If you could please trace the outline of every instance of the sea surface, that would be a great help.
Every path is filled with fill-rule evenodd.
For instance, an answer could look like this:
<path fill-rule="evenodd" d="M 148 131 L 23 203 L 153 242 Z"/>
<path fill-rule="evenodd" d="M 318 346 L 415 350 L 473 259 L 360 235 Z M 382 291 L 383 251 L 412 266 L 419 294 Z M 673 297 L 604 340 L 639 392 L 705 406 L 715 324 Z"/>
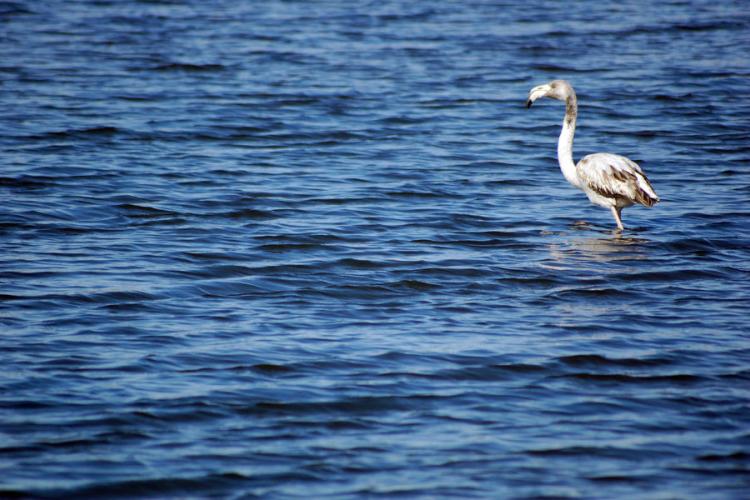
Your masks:
<path fill-rule="evenodd" d="M 0 1 L 0 498 L 747 498 L 750 493 L 750 11 L 746 1 L 491 2 L 486 1 Z M 549 99 L 524 108 L 528 89 L 558 77 L 575 85 L 580 106 L 575 159 L 598 150 L 623 154 L 640 163 L 663 201 L 653 208 L 632 207 L 624 211 L 625 232 L 615 233 L 612 216 L 565 182 L 556 163 L 556 142 L 565 106 Z"/>

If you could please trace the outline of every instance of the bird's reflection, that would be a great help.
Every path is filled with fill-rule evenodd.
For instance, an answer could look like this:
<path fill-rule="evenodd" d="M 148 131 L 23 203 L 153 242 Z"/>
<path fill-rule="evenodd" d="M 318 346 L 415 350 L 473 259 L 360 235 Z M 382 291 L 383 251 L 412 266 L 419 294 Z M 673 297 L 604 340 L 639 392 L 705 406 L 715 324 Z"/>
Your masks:
<path fill-rule="evenodd" d="M 554 242 L 548 243 L 549 259 L 544 266 L 554 269 L 560 269 L 578 266 L 582 263 L 605 263 L 619 261 L 643 260 L 648 258 L 646 247 L 650 240 L 645 238 L 612 230 L 596 228 L 587 223 L 577 222 L 572 225 L 573 232 L 558 234 Z M 585 231 L 586 235 L 579 236 L 574 234 Z M 592 231 L 598 233 L 598 236 L 591 236 Z"/>

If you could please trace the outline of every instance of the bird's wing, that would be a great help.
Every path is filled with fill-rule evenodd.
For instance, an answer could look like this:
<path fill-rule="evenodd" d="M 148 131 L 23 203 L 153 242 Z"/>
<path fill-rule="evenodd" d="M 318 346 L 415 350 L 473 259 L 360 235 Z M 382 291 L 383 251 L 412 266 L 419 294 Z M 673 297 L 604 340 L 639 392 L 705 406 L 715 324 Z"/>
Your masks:
<path fill-rule="evenodd" d="M 611 198 L 623 198 L 635 203 L 639 203 L 649 207 L 654 205 L 659 199 L 645 174 L 637 164 L 628 158 L 618 155 L 606 153 L 596 153 L 585 157 L 579 161 L 576 167 L 577 174 L 582 184 L 600 195 Z"/>

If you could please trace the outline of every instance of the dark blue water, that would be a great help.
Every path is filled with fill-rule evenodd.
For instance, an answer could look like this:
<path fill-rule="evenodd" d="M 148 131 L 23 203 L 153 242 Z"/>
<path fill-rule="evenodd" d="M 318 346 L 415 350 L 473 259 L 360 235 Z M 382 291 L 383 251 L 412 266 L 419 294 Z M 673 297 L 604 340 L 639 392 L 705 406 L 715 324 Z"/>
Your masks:
<path fill-rule="evenodd" d="M 85 498 L 422 497 L 746 498 L 750 489 L 750 38 L 750 10 L 745 2 L 326 2 L 178 1 L 0 2 L 0 361 L 0 496 Z M 602 150 L 627 155 L 644 167 L 663 201 L 651 210 L 636 206 L 624 211 L 625 233 L 615 234 L 613 218 L 564 181 L 554 155 L 564 106 L 551 100 L 525 110 L 527 90 L 554 78 L 567 78 L 577 88 L 580 105 L 576 157 Z"/>

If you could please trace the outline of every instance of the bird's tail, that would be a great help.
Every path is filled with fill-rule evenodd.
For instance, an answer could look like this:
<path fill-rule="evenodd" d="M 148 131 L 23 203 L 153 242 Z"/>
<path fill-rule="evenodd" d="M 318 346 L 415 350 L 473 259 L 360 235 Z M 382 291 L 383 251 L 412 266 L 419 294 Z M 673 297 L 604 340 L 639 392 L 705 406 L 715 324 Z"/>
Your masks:
<path fill-rule="evenodd" d="M 640 173 L 637 177 L 636 202 L 641 204 L 647 207 L 651 207 L 661 200 L 659 198 L 645 174 Z"/>

